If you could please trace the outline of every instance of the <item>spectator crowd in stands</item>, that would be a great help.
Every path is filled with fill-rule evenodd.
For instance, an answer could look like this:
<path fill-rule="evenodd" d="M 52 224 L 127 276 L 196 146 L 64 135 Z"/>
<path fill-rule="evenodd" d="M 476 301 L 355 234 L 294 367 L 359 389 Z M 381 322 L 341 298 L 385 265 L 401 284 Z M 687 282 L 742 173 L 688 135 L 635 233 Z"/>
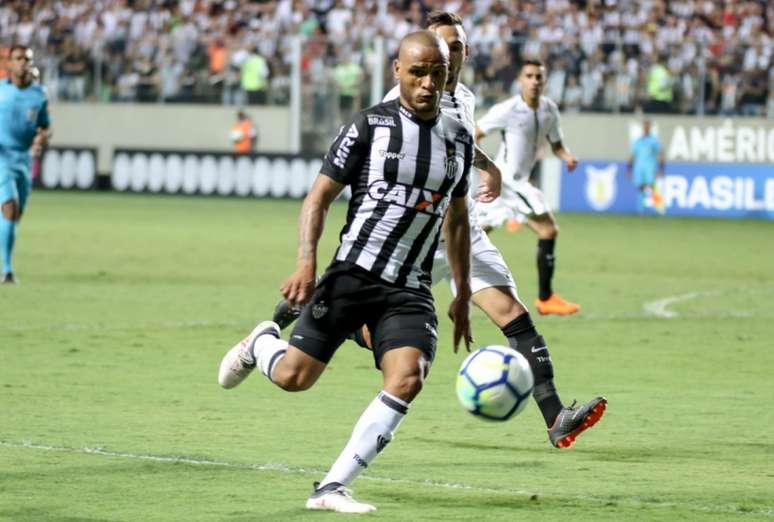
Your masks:
<path fill-rule="evenodd" d="M 301 37 L 301 72 L 304 88 L 316 111 L 324 110 L 325 100 L 335 96 L 347 113 L 369 103 L 376 36 L 384 37 L 386 89 L 390 83 L 389 65 L 401 37 L 421 26 L 430 9 L 457 11 L 465 22 L 472 54 L 463 81 L 474 89 L 484 107 L 514 93 L 514 79 L 523 58 L 541 58 L 548 66 L 547 94 L 566 111 L 634 111 L 758 115 L 774 113 L 774 2 L 763 0 L 426 0 L 422 1 L 346 0 L 10 0 L 0 3 L 0 45 L 25 44 L 35 48 L 42 79 L 54 96 L 66 100 L 197 102 L 240 104 L 288 103 L 294 37 Z"/>

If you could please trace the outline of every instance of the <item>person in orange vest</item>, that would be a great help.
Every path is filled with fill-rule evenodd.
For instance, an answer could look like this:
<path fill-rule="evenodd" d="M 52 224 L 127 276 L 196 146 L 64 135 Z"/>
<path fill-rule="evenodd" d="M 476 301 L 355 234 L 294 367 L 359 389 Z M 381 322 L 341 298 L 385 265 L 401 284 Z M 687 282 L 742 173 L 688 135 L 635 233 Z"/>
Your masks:
<path fill-rule="evenodd" d="M 257 129 L 249 116 L 243 110 L 237 111 L 237 120 L 231 128 L 230 137 L 234 147 L 235 154 L 248 154 L 254 152 L 257 144 Z"/>

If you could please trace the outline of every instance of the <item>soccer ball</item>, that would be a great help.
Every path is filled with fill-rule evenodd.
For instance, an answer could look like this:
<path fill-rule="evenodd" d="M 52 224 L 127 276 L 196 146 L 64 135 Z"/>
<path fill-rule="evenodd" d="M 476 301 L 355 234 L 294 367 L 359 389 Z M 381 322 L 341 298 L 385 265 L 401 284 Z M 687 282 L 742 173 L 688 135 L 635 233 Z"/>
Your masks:
<path fill-rule="evenodd" d="M 487 346 L 472 353 L 462 362 L 456 384 L 457 397 L 464 408 L 472 414 L 491 420 L 504 421 L 519 413 L 524 409 L 533 390 L 534 378 L 528 362 L 525 357 L 513 349 L 501 346 Z"/>

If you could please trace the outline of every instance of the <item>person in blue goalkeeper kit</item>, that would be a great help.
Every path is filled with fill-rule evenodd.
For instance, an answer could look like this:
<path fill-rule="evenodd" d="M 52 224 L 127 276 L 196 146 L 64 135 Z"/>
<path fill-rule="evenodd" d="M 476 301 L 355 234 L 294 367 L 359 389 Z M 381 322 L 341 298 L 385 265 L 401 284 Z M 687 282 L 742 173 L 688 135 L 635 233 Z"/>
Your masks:
<path fill-rule="evenodd" d="M 642 135 L 632 144 L 631 157 L 627 166 L 627 175 L 631 177 L 638 191 L 636 204 L 638 213 L 643 213 L 647 201 L 651 201 L 655 209 L 660 212 L 663 208 L 663 203 L 660 196 L 657 192 L 655 184 L 657 176 L 663 176 L 664 161 L 663 148 L 657 137 L 651 133 L 651 124 L 650 120 L 643 120 Z"/>
<path fill-rule="evenodd" d="M 30 170 L 32 156 L 39 156 L 48 143 L 50 122 L 45 91 L 34 79 L 33 54 L 32 50 L 25 46 L 16 45 L 11 47 L 8 63 L 8 78 L 0 82 L 0 204 L 2 208 L 0 219 L 0 253 L 2 257 L 2 283 L 16 283 L 12 261 L 17 226 L 23 212 L 31 189 L 32 181 Z"/>

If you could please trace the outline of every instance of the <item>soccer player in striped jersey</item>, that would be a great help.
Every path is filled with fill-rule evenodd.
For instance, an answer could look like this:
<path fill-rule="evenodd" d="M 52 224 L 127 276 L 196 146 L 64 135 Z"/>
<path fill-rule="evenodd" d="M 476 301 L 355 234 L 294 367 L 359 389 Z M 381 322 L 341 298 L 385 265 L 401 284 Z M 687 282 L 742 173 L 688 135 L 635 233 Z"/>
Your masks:
<path fill-rule="evenodd" d="M 543 139 L 547 138 L 555 155 L 566 164 L 568 170 L 573 171 L 577 165 L 577 160 L 564 145 L 559 123 L 559 113 L 556 103 L 541 95 L 546 79 L 545 68 L 539 60 L 526 60 L 522 65 L 518 78 L 521 93 L 493 106 L 478 122 L 476 133 L 476 142 L 493 131 L 499 131 L 502 137 L 500 147 L 495 160 L 503 173 L 503 189 L 500 199 L 479 206 L 479 222 L 485 230 L 502 225 L 508 219 L 519 215 L 526 216 L 527 224 L 538 235 L 537 261 L 539 281 L 539 297 L 535 303 L 540 314 L 568 315 L 576 312 L 580 309 L 579 305 L 565 300 L 551 289 L 555 263 L 555 245 L 559 228 L 542 192 L 529 182 L 529 176 L 536 162 L 538 151 Z"/>
<path fill-rule="evenodd" d="M 48 142 L 50 121 L 47 107 L 48 103 L 44 89 L 34 81 L 33 50 L 25 46 L 16 45 L 11 47 L 9 59 L 9 78 L 0 82 L 0 204 L 2 208 L 0 219 L 0 251 L 2 259 L 2 284 L 12 284 L 16 282 L 12 260 L 17 225 L 23 213 L 32 186 L 31 165 L 31 156 L 39 157 Z"/>
<path fill-rule="evenodd" d="M 501 253 L 476 222 L 475 202 L 469 199 L 471 246 L 471 280 L 472 300 L 501 330 L 511 346 L 523 354 L 530 364 L 535 378 L 534 396 L 546 424 L 551 444 L 558 448 L 569 448 L 579 434 L 596 423 L 605 412 L 606 398 L 597 397 L 577 408 L 564 406 L 555 387 L 553 364 L 545 340 L 537 331 L 526 307 L 519 299 L 514 278 Z M 445 40 L 450 50 L 450 72 L 441 101 L 441 111 L 471 130 L 475 129 L 475 95 L 459 81 L 459 73 L 468 55 L 467 38 L 459 15 L 447 12 L 433 12 L 428 15 L 427 27 Z M 441 242 L 434 258 L 432 277 L 433 284 L 451 278 L 452 272 L 446 257 L 445 245 Z M 500 177 L 499 170 L 483 151 L 476 146 L 474 164 L 477 168 L 489 170 L 490 176 L 496 180 Z M 274 320 L 284 328 L 293 321 L 299 312 L 292 309 L 286 301 L 278 305 Z M 354 336 L 356 342 L 367 349 L 371 346 L 369 331 L 365 328 Z M 496 190 L 486 188 L 486 184 L 476 197 L 479 202 L 487 202 Z M 385 100 L 397 99 L 401 91 L 397 85 L 385 96 Z"/>
<path fill-rule="evenodd" d="M 400 84 L 400 98 L 359 112 L 342 130 L 325 157 L 323 166 L 302 206 L 297 268 L 281 289 L 291 305 L 306 304 L 288 342 L 281 339 L 279 326 L 270 320 L 262 323 L 225 355 L 219 370 L 219 384 L 229 389 L 241 383 L 256 366 L 276 385 L 291 392 L 311 388 L 348 335 L 366 324 L 373 333 L 373 354 L 377 367 L 383 372 L 384 387 L 360 417 L 345 448 L 305 504 L 307 508 L 359 513 L 376 510 L 374 506 L 356 501 L 347 487 L 390 441 L 423 384 L 435 354 L 437 320 L 430 290 L 432 263 L 442 229 L 446 238 L 448 257 L 458 292 L 448 311 L 454 323 L 454 349 L 463 338 L 469 349 L 469 283 L 470 237 L 466 198 L 473 155 L 473 138 L 468 128 L 440 112 L 440 98 L 448 75 L 449 51 L 445 41 L 429 30 L 409 34 L 402 40 L 393 71 Z M 347 217 L 334 258 L 315 288 L 317 247 L 329 205 L 347 184 L 353 190 Z"/>

